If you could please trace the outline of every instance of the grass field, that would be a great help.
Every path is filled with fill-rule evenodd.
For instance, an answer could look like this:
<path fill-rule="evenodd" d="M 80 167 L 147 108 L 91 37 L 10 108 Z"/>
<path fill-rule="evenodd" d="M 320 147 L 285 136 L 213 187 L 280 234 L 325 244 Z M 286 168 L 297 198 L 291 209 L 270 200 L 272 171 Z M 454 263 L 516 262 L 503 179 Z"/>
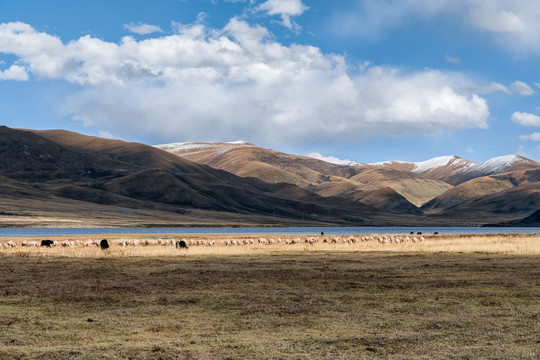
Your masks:
<path fill-rule="evenodd" d="M 192 246 L 187 251 L 165 246 L 120 247 L 115 244 L 107 251 L 83 247 L 45 249 L 22 247 L 0 250 L 0 359 L 333 359 L 540 359 L 540 244 L 538 236 L 464 236 L 460 238 L 441 236 L 421 243 L 381 244 L 374 242 L 343 244 L 250 245 L 238 247 L 220 245 L 216 236 L 216 247 Z"/>

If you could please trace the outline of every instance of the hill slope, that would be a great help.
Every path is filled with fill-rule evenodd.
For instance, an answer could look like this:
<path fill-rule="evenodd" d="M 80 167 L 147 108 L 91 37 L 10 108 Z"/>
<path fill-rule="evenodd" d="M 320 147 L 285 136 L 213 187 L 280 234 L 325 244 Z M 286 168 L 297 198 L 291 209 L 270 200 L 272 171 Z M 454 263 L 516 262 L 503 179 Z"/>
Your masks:
<path fill-rule="evenodd" d="M 475 223 L 479 219 L 488 221 L 503 217 L 515 219 L 525 216 L 536 210 L 540 204 L 540 168 L 531 170 L 517 171 L 477 178 L 461 184 L 425 204 L 422 208 L 427 213 L 448 217 L 466 219 Z"/>
<path fill-rule="evenodd" d="M 507 172 L 533 169 L 539 167 L 540 163 L 530 160 L 518 155 L 509 155 L 493 158 L 481 163 L 477 163 L 454 156 L 446 156 L 434 158 L 426 161 L 414 162 L 390 161 L 372 164 L 370 165 L 387 169 L 413 172 L 430 179 L 443 181 L 453 185 L 457 185 L 479 177 L 499 174 Z"/>
<path fill-rule="evenodd" d="M 307 213 L 316 215 L 310 221 L 317 221 L 324 216 L 325 222 L 353 221 L 359 224 L 367 223 L 379 213 L 373 208 L 360 203 L 339 198 L 325 198 L 293 185 L 269 184 L 257 179 L 242 178 L 227 172 L 195 163 L 147 145 L 97 138 L 61 130 L 39 131 L 13 130 L 5 127 L 0 129 L 1 160 L 10 165 L 0 169 L 0 175 L 12 179 L 49 194 L 77 201 L 95 202 L 101 204 L 124 206 L 135 203 L 142 207 L 157 203 L 163 204 L 180 213 L 190 208 L 250 215 L 305 219 Z"/>
<path fill-rule="evenodd" d="M 307 157 L 292 155 L 268 149 L 264 149 L 248 143 L 181 143 L 160 145 L 156 147 L 175 154 L 181 157 L 227 171 L 243 177 L 255 177 L 267 182 L 276 183 L 283 182 L 292 183 L 323 196 L 336 196 L 359 201 L 370 193 L 371 205 L 376 204 L 379 210 L 392 208 L 394 213 L 400 209 L 403 213 L 412 214 L 422 213 L 417 206 L 446 191 L 450 186 L 446 184 L 417 176 L 416 181 L 424 190 L 428 189 L 428 194 L 418 200 L 419 194 L 413 195 L 409 192 L 406 184 L 401 183 L 396 175 L 392 180 L 383 175 L 375 181 L 368 176 L 361 177 L 372 167 L 342 165 Z M 387 187 L 392 188 L 403 197 L 386 196 L 386 192 L 375 191 Z M 403 206 L 403 200 L 408 202 L 412 199 L 416 203 Z M 409 173 L 403 172 L 402 176 L 406 178 L 410 177 Z M 381 195 L 380 199 L 374 201 L 377 195 Z M 391 204 L 395 200 L 400 204 Z"/>

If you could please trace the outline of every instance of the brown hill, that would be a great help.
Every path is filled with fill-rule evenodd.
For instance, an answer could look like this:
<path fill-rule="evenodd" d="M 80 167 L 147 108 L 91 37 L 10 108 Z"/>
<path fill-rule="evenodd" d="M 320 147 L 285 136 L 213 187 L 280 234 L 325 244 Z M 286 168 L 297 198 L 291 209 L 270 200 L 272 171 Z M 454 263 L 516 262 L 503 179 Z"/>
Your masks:
<path fill-rule="evenodd" d="M 521 219 L 529 214 L 536 209 L 540 203 L 540 192 L 538 184 L 525 184 L 509 190 L 472 199 L 438 213 L 430 213 L 433 219 L 438 218 L 447 221 L 453 220 L 460 224 L 491 224 L 506 221 L 511 221 Z M 515 226 L 522 226 L 520 223 Z"/>
<path fill-rule="evenodd" d="M 495 224 L 490 224 L 487 226 L 514 226 L 535 227 L 540 227 L 540 209 L 530 215 L 522 219 L 506 222 Z"/>
<path fill-rule="evenodd" d="M 474 179 L 457 186 L 446 193 L 425 204 L 422 208 L 428 214 L 475 223 L 494 223 L 498 221 L 511 220 L 524 217 L 537 209 L 540 203 L 540 169 L 518 171 Z"/>
<path fill-rule="evenodd" d="M 374 167 L 366 169 L 350 179 L 356 181 L 378 188 L 383 188 L 387 187 L 391 188 L 401 195 L 414 205 L 419 206 L 439 195 L 444 193 L 453 187 L 441 181 L 428 179 L 424 178 L 422 175 L 411 172 Z"/>
<path fill-rule="evenodd" d="M 483 177 L 474 179 L 453 188 L 441 195 L 431 200 L 421 208 L 425 211 L 439 211 L 453 207 L 476 198 L 488 196 L 514 189 L 518 186 L 526 184 L 532 184 L 540 189 L 540 168 L 535 170 L 518 171 L 502 174 Z"/>
<path fill-rule="evenodd" d="M 473 179 L 485 176 L 494 175 L 509 172 L 533 169 L 539 167 L 540 163 L 530 160 L 518 155 L 510 155 L 493 158 L 481 163 L 477 163 L 455 156 L 443 156 L 420 162 L 388 161 L 371 165 L 387 169 L 411 172 L 419 174 L 426 178 L 443 181 L 452 185 L 458 185 Z"/>
<path fill-rule="evenodd" d="M 409 200 L 414 199 L 418 205 L 446 191 L 451 186 L 404 172 L 400 173 L 404 177 L 409 178 L 413 176 L 426 195 L 422 197 L 409 191 L 413 187 L 412 182 L 402 181 L 396 172 L 392 178 L 381 176 L 371 183 L 372 177 L 361 175 L 374 170 L 370 167 L 339 165 L 312 158 L 287 154 L 273 150 L 260 148 L 248 143 L 183 143 L 156 146 L 184 158 L 230 172 L 243 177 L 254 177 L 270 183 L 286 182 L 294 184 L 323 196 L 336 196 L 363 202 L 362 198 L 371 192 L 370 200 L 377 203 L 377 209 L 393 209 L 392 213 L 396 213 L 400 209 L 409 214 L 417 214 L 422 212 L 414 204 L 403 206 L 403 198 L 398 198 L 381 192 L 371 193 L 375 190 L 387 187 L 392 188 Z M 374 198 L 378 194 L 383 195 L 377 202 Z M 399 202 L 392 205 L 392 201 Z"/>
<path fill-rule="evenodd" d="M 337 223 L 344 221 L 367 225 L 378 212 L 370 206 L 340 198 L 325 198 L 293 185 L 271 184 L 252 178 L 242 178 L 230 173 L 192 162 L 153 147 L 141 144 L 97 138 L 60 130 L 48 131 L 31 131 L 15 130 L 3 127 L 0 132 L 1 160 L 9 165 L 0 169 L 0 175 L 13 179 L 51 195 L 77 201 L 93 202 L 104 205 L 147 207 L 159 203 L 180 214 L 190 209 L 198 209 L 277 218 L 306 219 L 306 213 L 315 215 L 308 221 Z"/>
<path fill-rule="evenodd" d="M 406 214 L 423 215 L 423 211 L 410 203 L 407 199 L 392 189 L 388 187 L 372 191 L 359 198 L 364 203 L 370 205 L 382 212 L 393 214 Z"/>

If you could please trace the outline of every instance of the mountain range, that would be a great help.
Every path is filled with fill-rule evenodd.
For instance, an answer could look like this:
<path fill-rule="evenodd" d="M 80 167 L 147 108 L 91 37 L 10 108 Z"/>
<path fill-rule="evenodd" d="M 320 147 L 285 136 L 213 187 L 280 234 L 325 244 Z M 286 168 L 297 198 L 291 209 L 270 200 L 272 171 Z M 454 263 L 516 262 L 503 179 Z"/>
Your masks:
<path fill-rule="evenodd" d="M 420 162 L 391 161 L 368 164 L 357 161 L 344 161 L 334 158 L 296 156 L 258 147 L 252 144 L 243 142 L 231 143 L 199 143 L 160 144 L 157 147 L 189 160 L 224 170 L 245 177 L 253 177 L 271 183 L 288 182 L 323 196 L 336 196 L 369 204 L 383 213 L 423 215 L 430 219 L 455 224 L 481 224 L 521 218 L 540 208 L 540 163 L 517 155 L 501 156 L 479 163 L 453 156 L 444 156 Z"/>
<path fill-rule="evenodd" d="M 249 143 L 185 143 L 154 146 L 88 136 L 62 130 L 28 130 L 0 127 L 0 216 L 3 226 L 108 226 L 188 226 L 365 225 L 404 226 L 472 224 L 487 224 L 517 221 L 530 216 L 540 208 L 540 163 L 518 156 L 501 157 L 479 164 L 452 156 L 416 163 L 394 161 L 375 164 L 355 162 L 343 164 L 261 148 Z"/>

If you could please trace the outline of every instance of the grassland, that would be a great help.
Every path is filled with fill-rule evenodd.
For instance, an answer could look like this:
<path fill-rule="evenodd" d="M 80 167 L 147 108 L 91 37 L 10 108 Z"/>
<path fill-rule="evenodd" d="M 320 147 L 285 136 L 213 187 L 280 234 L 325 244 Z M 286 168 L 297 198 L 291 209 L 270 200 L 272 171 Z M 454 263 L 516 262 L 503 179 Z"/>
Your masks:
<path fill-rule="evenodd" d="M 111 249 L 102 251 L 95 247 L 60 247 L 49 249 L 22 247 L 0 250 L 0 359 L 367 359 L 539 359 L 540 352 L 540 236 L 499 236 L 427 237 L 424 243 L 388 244 L 365 242 L 354 244 L 317 244 L 222 246 L 218 237 L 204 236 L 217 242 L 215 247 L 193 246 L 187 250 L 176 250 L 173 246 L 119 247 L 113 239 Z"/>

